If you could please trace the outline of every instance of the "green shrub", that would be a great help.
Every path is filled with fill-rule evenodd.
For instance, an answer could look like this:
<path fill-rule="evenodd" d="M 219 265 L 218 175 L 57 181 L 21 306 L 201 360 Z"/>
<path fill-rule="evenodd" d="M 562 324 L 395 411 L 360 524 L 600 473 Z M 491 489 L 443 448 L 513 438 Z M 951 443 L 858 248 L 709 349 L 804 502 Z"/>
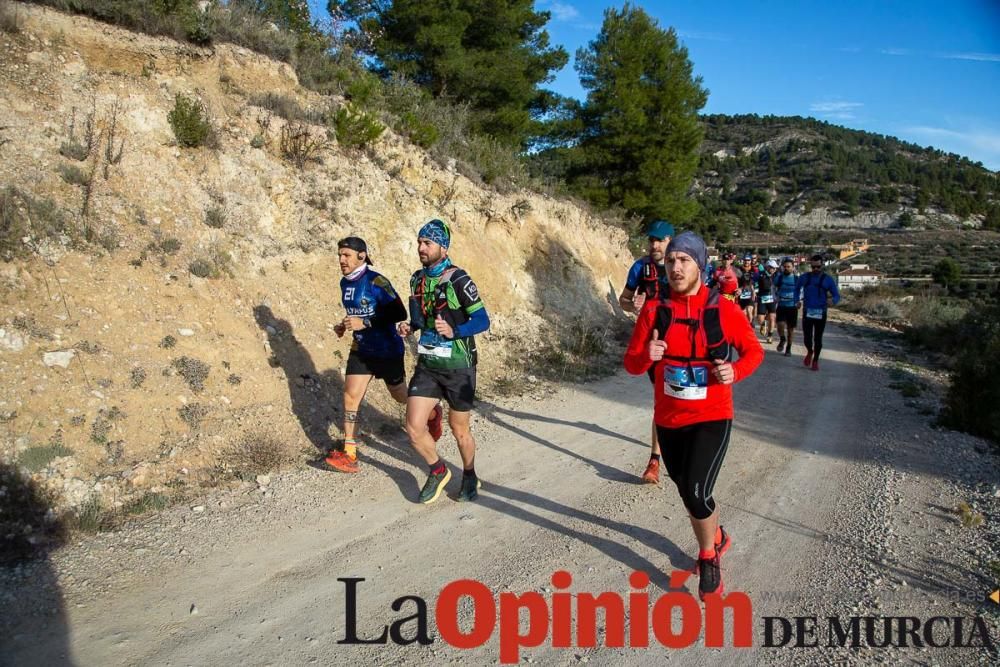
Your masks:
<path fill-rule="evenodd" d="M 75 513 L 70 519 L 69 523 L 70 527 L 78 531 L 90 534 L 112 530 L 115 524 L 114 513 L 105 509 L 99 496 L 95 494 L 91 496 L 77 508 Z"/>
<path fill-rule="evenodd" d="M 347 105 L 338 109 L 333 115 L 331 120 L 338 143 L 345 148 L 365 148 L 374 143 L 385 130 L 385 126 L 380 123 L 372 116 L 351 106 Z"/>
<path fill-rule="evenodd" d="M 181 249 L 181 241 L 173 237 L 169 237 L 162 240 L 157 246 L 162 253 L 168 255 L 176 254 Z"/>
<path fill-rule="evenodd" d="M 61 442 L 57 442 L 46 445 L 31 447 L 24 450 L 18 457 L 18 462 L 20 466 L 32 472 L 37 472 L 43 469 L 56 458 L 65 456 L 69 456 L 73 454 L 72 450 L 66 447 Z"/>
<path fill-rule="evenodd" d="M 261 107 L 270 111 L 276 115 L 291 121 L 307 119 L 307 115 L 296 100 L 290 96 L 282 95 L 278 93 L 269 92 L 262 95 L 258 94 L 253 95 L 248 99 L 248 103 L 253 106 Z"/>
<path fill-rule="evenodd" d="M 86 160 L 89 157 L 90 151 L 85 145 L 75 141 L 68 141 L 70 142 L 65 142 L 60 146 L 59 153 L 65 157 L 81 162 Z"/>
<path fill-rule="evenodd" d="M 193 393 L 199 393 L 204 390 L 204 382 L 208 377 L 210 370 L 210 366 L 206 363 L 192 357 L 184 356 L 173 360 L 172 365 L 188 384 Z"/>
<path fill-rule="evenodd" d="M 194 402 L 186 404 L 178 408 L 178 413 L 181 419 L 193 430 L 197 430 L 203 420 L 209 413 L 209 408 L 201 403 Z"/>
<path fill-rule="evenodd" d="M 282 127 L 279 140 L 279 149 L 283 158 L 295 165 L 302 170 L 309 161 L 316 160 L 319 152 L 327 147 L 329 143 L 325 137 L 315 133 L 308 125 L 298 122 L 291 122 Z"/>
<path fill-rule="evenodd" d="M 415 114 L 411 112 L 407 112 L 400 119 L 399 129 L 417 145 L 426 149 L 437 143 L 440 137 L 440 132 L 432 123 L 423 121 Z"/>
<path fill-rule="evenodd" d="M 935 297 L 915 298 L 906 312 L 910 325 L 904 332 L 906 339 L 912 343 L 947 353 L 953 344 L 957 326 L 965 315 L 966 306 Z"/>
<path fill-rule="evenodd" d="M 220 229 L 225 225 L 225 212 L 220 206 L 213 206 L 206 211 L 205 216 L 205 224 L 211 228 Z"/>
<path fill-rule="evenodd" d="M 154 511 L 162 510 L 169 506 L 170 502 L 169 497 L 161 493 L 153 492 L 149 492 L 128 502 L 121 508 L 122 515 L 127 516 L 139 515 Z"/>
<path fill-rule="evenodd" d="M 91 182 L 91 175 L 76 165 L 59 165 L 58 170 L 64 181 L 73 185 L 86 186 Z"/>
<path fill-rule="evenodd" d="M 0 259 L 7 261 L 27 255 L 31 249 L 31 245 L 25 244 L 23 239 L 28 238 L 30 243 L 48 239 L 58 239 L 72 231 L 67 222 L 66 218 L 52 199 L 33 198 L 30 194 L 12 186 L 8 186 L 0 190 Z"/>
<path fill-rule="evenodd" d="M 228 471 L 242 479 L 252 479 L 256 475 L 272 472 L 289 463 L 293 460 L 293 454 L 288 445 L 286 440 L 270 432 L 262 431 L 245 433 L 238 437 L 228 448 L 225 457 L 228 462 Z"/>
<path fill-rule="evenodd" d="M 178 93 L 175 98 L 175 105 L 168 115 L 168 121 L 173 129 L 178 145 L 185 147 L 197 147 L 211 143 L 213 132 L 206 108 L 200 100 Z"/>
<path fill-rule="evenodd" d="M 946 406 L 942 416 L 942 422 L 951 427 L 990 439 L 1000 445 L 1000 375 L 988 360 L 1000 359 L 1000 307 L 995 306 L 985 310 L 971 313 L 963 322 L 962 335 L 967 337 L 964 345 L 957 341 L 954 346 L 959 352 L 952 370 L 952 379 L 946 399 Z"/>

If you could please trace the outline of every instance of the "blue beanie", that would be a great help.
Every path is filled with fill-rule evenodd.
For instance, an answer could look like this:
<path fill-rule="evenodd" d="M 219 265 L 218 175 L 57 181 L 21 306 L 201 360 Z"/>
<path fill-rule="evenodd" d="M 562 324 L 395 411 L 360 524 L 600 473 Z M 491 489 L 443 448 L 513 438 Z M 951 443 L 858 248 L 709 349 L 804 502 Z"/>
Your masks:
<path fill-rule="evenodd" d="M 671 239 L 666 251 L 667 254 L 677 251 L 686 253 L 694 259 L 699 267 L 704 267 L 707 262 L 707 249 L 704 240 L 698 235 L 691 231 L 685 231 Z"/>
<path fill-rule="evenodd" d="M 655 220 L 650 226 L 647 233 L 647 236 L 661 240 L 675 235 L 675 230 L 672 224 L 663 220 Z"/>
<path fill-rule="evenodd" d="M 438 219 L 432 219 L 421 228 L 418 233 L 418 238 L 425 238 L 447 249 L 450 244 L 450 231 L 446 223 Z"/>

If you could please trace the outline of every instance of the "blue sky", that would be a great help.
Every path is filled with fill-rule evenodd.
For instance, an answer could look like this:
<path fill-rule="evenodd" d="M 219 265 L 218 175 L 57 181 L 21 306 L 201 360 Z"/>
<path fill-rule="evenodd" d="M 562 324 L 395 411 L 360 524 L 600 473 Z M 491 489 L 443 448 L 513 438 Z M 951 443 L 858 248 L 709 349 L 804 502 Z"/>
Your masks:
<path fill-rule="evenodd" d="M 709 95 L 705 113 L 747 113 L 810 116 L 843 126 L 895 136 L 923 146 L 931 146 L 968 157 L 994 170 L 1000 170 L 1000 3 L 996 0 L 912 1 L 884 0 L 827 2 L 690 0 L 638 3 L 664 27 L 674 27 Z M 597 36 L 605 8 L 622 4 L 584 0 L 537 0 L 536 7 L 553 15 L 547 27 L 552 43 L 562 45 L 571 55 L 569 64 L 549 87 L 564 95 L 584 98 L 573 63 L 575 52 Z M 311 0 L 311 6 L 325 8 L 325 1 Z"/>

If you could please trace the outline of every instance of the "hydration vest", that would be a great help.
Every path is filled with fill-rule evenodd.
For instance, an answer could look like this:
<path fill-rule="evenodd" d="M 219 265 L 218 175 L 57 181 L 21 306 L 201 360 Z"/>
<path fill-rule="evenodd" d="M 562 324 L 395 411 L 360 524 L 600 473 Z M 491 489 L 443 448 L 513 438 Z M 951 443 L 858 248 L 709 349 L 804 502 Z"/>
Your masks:
<path fill-rule="evenodd" d="M 674 323 L 690 327 L 693 334 L 700 326 L 705 332 L 706 336 L 708 357 L 697 357 L 696 348 L 696 338 L 692 335 L 692 348 L 689 356 L 672 355 L 667 354 L 662 358 L 687 363 L 695 361 L 711 362 L 716 359 L 726 361 L 730 361 L 732 357 L 732 349 L 730 345 L 725 339 L 721 324 L 721 315 L 719 310 L 720 292 L 716 288 L 711 289 L 700 319 L 686 318 L 675 318 L 669 301 L 665 301 L 658 306 L 655 320 L 655 330 L 662 332 L 665 340 L 670 325 Z"/>
<path fill-rule="evenodd" d="M 653 261 L 643 262 L 637 292 L 645 295 L 649 299 L 655 299 L 661 296 L 660 276 L 657 266 Z"/>
<path fill-rule="evenodd" d="M 433 322 L 439 314 L 454 330 L 460 324 L 467 322 L 469 317 L 461 307 L 456 311 L 450 307 L 448 300 L 448 286 L 458 267 L 452 267 L 444 271 L 433 288 L 432 311 L 430 315 L 430 323 L 426 322 L 428 315 L 424 307 L 425 292 L 424 279 L 422 278 L 417 290 L 410 298 L 411 320 L 422 323 L 426 326 L 433 328 Z M 421 317 L 419 320 L 413 317 L 413 313 L 420 313 Z"/>

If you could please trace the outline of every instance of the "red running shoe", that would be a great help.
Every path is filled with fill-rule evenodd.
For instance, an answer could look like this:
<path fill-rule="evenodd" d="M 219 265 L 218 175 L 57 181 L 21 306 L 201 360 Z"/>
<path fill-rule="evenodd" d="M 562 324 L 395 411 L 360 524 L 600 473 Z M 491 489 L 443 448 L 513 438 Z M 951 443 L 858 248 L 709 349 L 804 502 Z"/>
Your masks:
<path fill-rule="evenodd" d="M 807 354 L 804 358 L 803 363 L 804 366 L 809 366 L 812 362 L 812 352 L 807 352 Z"/>
<path fill-rule="evenodd" d="M 660 480 L 660 476 L 659 472 L 660 468 L 660 463 L 659 459 L 653 459 L 651 458 L 644 472 L 641 477 L 643 483 L 650 484 L 658 484 Z"/>
<path fill-rule="evenodd" d="M 359 473 L 359 468 L 356 458 L 351 458 L 342 451 L 338 450 L 331 450 L 323 462 L 328 466 L 340 472 L 349 473 Z"/>

